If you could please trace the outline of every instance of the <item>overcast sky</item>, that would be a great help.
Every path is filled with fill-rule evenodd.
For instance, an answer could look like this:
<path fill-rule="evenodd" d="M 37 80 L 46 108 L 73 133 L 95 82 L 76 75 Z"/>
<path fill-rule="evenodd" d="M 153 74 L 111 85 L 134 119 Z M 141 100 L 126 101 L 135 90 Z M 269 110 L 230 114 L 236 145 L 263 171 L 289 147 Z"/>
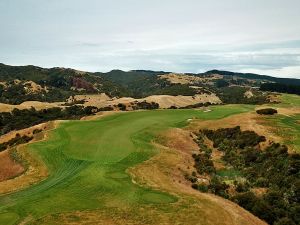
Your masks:
<path fill-rule="evenodd" d="M 46 67 L 68 67 L 90 71 L 108 71 L 114 69 L 130 70 L 135 69 L 142 69 L 161 70 L 179 72 L 201 72 L 213 69 L 220 69 L 233 71 L 252 72 L 283 77 L 293 77 L 300 78 L 300 0 L 105 0 L 0 0 L 0 62 L 13 65 L 24 65 L 31 64 Z"/>

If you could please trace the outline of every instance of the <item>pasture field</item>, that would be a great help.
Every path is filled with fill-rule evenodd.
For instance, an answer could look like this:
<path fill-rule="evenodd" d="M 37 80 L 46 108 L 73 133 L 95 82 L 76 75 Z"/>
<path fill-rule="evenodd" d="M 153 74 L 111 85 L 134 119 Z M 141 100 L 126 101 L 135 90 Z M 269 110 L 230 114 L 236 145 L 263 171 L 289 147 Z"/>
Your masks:
<path fill-rule="evenodd" d="M 163 220 L 167 224 L 223 224 L 229 217 L 228 224 L 241 224 L 226 211 L 215 202 L 206 200 L 200 202 L 192 196 L 184 196 L 177 193 L 168 193 L 163 190 L 155 190 L 145 186 L 138 185 L 126 171 L 130 168 L 147 160 L 160 151 L 151 142 L 157 137 L 157 133 L 171 127 L 184 127 L 190 118 L 209 120 L 220 119 L 231 115 L 254 110 L 254 106 L 235 105 L 233 106 L 213 106 L 211 112 L 204 112 L 200 110 L 162 110 L 119 113 L 91 121 L 70 121 L 61 123 L 58 128 L 49 132 L 49 136 L 47 140 L 30 144 L 26 148 L 33 156 L 40 157 L 45 163 L 49 171 L 48 178 L 23 190 L 0 196 L 0 224 L 60 224 L 67 223 L 74 224 L 90 220 L 93 216 L 99 217 L 96 221 L 103 219 L 102 224 L 163 224 Z M 192 208 L 198 203 L 198 208 Z"/>

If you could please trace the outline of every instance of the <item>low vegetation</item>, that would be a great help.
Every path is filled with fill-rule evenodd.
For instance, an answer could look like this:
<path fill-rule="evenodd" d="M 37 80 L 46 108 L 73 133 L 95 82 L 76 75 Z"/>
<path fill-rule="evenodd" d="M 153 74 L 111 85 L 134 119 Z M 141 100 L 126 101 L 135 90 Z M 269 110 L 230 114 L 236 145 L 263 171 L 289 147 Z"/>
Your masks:
<path fill-rule="evenodd" d="M 176 75 L 179 81 L 183 81 L 188 77 L 190 82 L 184 82 L 174 83 L 167 79 L 162 79 L 163 76 L 169 77 L 172 73 L 160 71 L 147 71 L 143 70 L 129 71 L 113 70 L 107 73 L 95 72 L 97 73 L 86 72 L 65 68 L 52 68 L 48 69 L 32 66 L 9 66 L 0 63 L 0 102 L 8 104 L 19 104 L 25 101 L 59 102 L 63 102 L 71 96 L 86 94 L 96 94 L 105 93 L 111 97 L 125 97 L 142 98 L 153 95 L 192 96 L 199 94 L 216 94 L 224 103 L 233 104 L 260 104 L 268 102 L 267 97 L 262 92 L 258 90 L 261 85 L 261 91 L 274 91 L 298 94 L 300 82 L 296 79 L 282 79 L 266 76 L 261 76 L 254 74 L 245 74 L 214 70 L 198 74 L 182 74 Z M 249 97 L 245 97 L 244 93 L 251 88 L 253 96 Z M 32 83 L 37 88 L 29 87 Z"/>
<path fill-rule="evenodd" d="M 256 90 L 252 90 L 253 96 L 249 98 L 245 96 L 245 92 L 249 90 L 249 88 L 240 86 L 233 86 L 231 87 L 223 87 L 218 89 L 217 92 L 218 97 L 222 100 L 223 103 L 230 104 L 262 104 L 267 103 L 269 102 L 266 95 L 262 94 L 264 93 Z"/>
<path fill-rule="evenodd" d="M 27 143 L 33 139 L 33 137 L 25 135 L 21 136 L 21 135 L 17 133 L 15 137 L 8 141 L 3 143 L 0 143 L 0 152 L 6 150 L 7 148 L 15 146 L 21 144 Z"/>
<path fill-rule="evenodd" d="M 207 175 L 208 183 L 198 182 L 197 174 L 189 180 L 193 181 L 192 187 L 201 191 L 213 193 L 232 200 L 270 224 L 278 225 L 285 224 L 300 224 L 300 210 L 300 181 L 300 154 L 289 154 L 286 146 L 276 143 L 272 143 L 265 149 L 260 149 L 259 144 L 265 141 L 265 137 L 257 135 L 254 131 L 241 131 L 240 127 L 236 127 L 214 130 L 204 130 L 200 131 L 197 141 L 201 150 L 199 155 L 193 155 L 195 162 L 195 168 L 199 176 Z M 203 147 L 205 137 L 213 142 L 213 146 L 223 153 L 222 160 L 226 168 L 219 171 L 214 168 L 211 153 L 207 146 Z M 223 174 L 223 170 L 228 170 L 233 172 Z M 256 190 L 264 190 L 261 194 L 257 194 Z"/>
<path fill-rule="evenodd" d="M 78 119 L 84 116 L 91 115 L 99 110 L 95 107 L 90 106 L 86 107 L 74 105 L 64 109 L 60 108 L 52 108 L 40 110 L 38 111 L 34 108 L 21 110 L 15 109 L 11 112 L 4 112 L 0 113 L 0 135 L 5 134 L 13 130 L 17 130 L 22 129 L 48 121 L 60 119 L 64 120 L 69 119 Z"/>
<path fill-rule="evenodd" d="M 300 95 L 300 84 L 296 85 L 291 84 L 273 83 L 265 83 L 261 85 L 260 90 L 265 91 L 277 92 L 281 93 L 294 94 Z"/>
<path fill-rule="evenodd" d="M 140 102 L 135 102 L 137 103 L 132 106 L 133 110 L 137 110 L 141 109 L 148 110 L 159 109 L 159 104 L 154 102 L 149 102 L 151 103 L 144 101 Z"/>

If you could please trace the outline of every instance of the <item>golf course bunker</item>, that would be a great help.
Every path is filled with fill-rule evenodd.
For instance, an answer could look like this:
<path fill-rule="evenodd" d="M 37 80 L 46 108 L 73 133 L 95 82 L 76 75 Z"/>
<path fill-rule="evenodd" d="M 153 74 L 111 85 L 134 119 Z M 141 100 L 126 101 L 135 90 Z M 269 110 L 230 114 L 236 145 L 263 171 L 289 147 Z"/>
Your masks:
<path fill-rule="evenodd" d="M 177 201 L 178 199 L 176 197 L 166 193 L 151 191 L 147 192 L 146 192 L 141 195 L 141 199 L 143 202 L 157 204 L 169 203 L 173 203 Z"/>

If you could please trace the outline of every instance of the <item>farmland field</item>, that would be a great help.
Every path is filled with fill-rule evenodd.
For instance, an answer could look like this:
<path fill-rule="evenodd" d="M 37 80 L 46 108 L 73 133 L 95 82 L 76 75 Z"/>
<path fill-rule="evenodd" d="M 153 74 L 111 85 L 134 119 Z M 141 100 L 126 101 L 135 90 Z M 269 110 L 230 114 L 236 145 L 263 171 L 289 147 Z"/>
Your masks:
<path fill-rule="evenodd" d="M 193 118 L 212 120 L 243 112 L 253 110 L 253 106 L 235 105 L 237 106 L 224 106 L 212 107 L 212 112 L 205 112 L 198 110 L 165 110 L 119 113 L 96 120 L 90 121 L 73 121 L 61 123 L 59 127 L 49 133 L 49 138 L 45 141 L 33 143 L 27 146 L 27 150 L 32 154 L 42 158 L 50 172 L 48 178 L 21 191 L 0 196 L 0 224 L 14 224 L 22 222 L 26 224 L 61 224 L 64 220 L 75 223 L 82 220 L 81 212 L 96 217 L 94 213 L 106 221 L 102 224 L 108 224 L 112 221 L 116 224 L 119 218 L 126 218 L 126 222 L 133 224 L 156 224 L 160 221 L 166 221 L 173 225 L 175 218 L 177 222 L 189 220 L 197 224 L 211 224 L 210 217 L 224 214 L 223 219 L 229 216 L 227 212 L 220 207 L 218 211 L 212 210 L 210 215 L 200 216 L 202 213 L 207 214 L 207 209 L 217 207 L 216 203 L 205 200 L 198 204 L 202 204 L 200 208 L 188 209 L 188 205 L 193 206 L 192 202 L 198 202 L 192 197 L 184 197 L 175 193 L 168 193 L 162 190 L 155 190 L 148 187 L 135 184 L 131 177 L 126 170 L 150 158 L 160 151 L 150 142 L 155 139 L 157 133 L 170 127 L 181 127 L 186 125 L 188 119 Z M 223 224 L 224 220 L 215 220 L 212 224 Z M 189 216 L 186 212 L 187 208 L 194 216 Z"/>

